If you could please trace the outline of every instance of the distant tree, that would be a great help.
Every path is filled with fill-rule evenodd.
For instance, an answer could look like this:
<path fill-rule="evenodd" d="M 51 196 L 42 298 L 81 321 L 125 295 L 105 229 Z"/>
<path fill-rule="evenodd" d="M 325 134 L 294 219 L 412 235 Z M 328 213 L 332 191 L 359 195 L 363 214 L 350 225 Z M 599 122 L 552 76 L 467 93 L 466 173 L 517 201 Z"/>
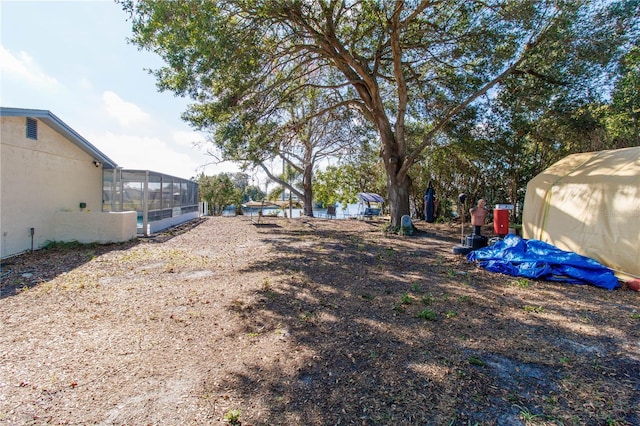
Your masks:
<path fill-rule="evenodd" d="M 256 201 L 260 201 L 264 199 L 266 195 L 258 186 L 252 185 L 248 185 L 243 193 L 242 202 L 244 203 L 252 200 Z"/>
<path fill-rule="evenodd" d="M 347 109 L 326 109 L 317 89 L 308 88 L 296 95 L 283 111 L 278 113 L 284 125 L 271 126 L 273 133 L 269 136 L 273 149 L 254 153 L 262 160 L 253 163 L 263 170 L 270 179 L 280 185 L 282 193 L 287 190 L 303 202 L 303 211 L 306 216 L 313 216 L 313 178 L 315 169 L 319 163 L 329 158 L 344 154 L 348 148 L 359 136 L 357 124 L 353 120 L 353 114 Z M 266 163 L 273 163 L 277 157 L 281 158 L 285 166 L 285 173 L 277 173 L 268 167 Z M 228 155 L 238 155 L 240 142 L 234 145 L 236 150 Z M 239 138 L 245 140 L 247 135 L 242 134 Z"/>
<path fill-rule="evenodd" d="M 340 204 L 344 207 L 348 204 L 356 202 L 358 192 L 372 192 L 386 195 L 386 187 L 384 169 L 379 158 L 370 143 L 365 141 L 360 144 L 360 148 L 350 155 L 342 156 L 337 164 L 328 166 L 324 169 L 316 173 L 314 188 L 315 200 L 324 206 Z"/>
<path fill-rule="evenodd" d="M 225 208 L 232 205 L 239 205 L 242 195 L 241 191 L 235 187 L 231 178 L 228 173 L 222 173 L 214 176 L 206 176 L 202 173 L 198 178 L 199 190 L 201 201 L 206 201 L 209 205 L 210 214 L 218 216 L 221 215 Z"/>
<path fill-rule="evenodd" d="M 620 61 L 619 68 L 620 78 L 616 81 L 612 97 L 611 113 L 609 117 L 609 123 L 608 127 L 611 134 L 618 146 L 640 146 L 640 47 L 636 43 Z"/>
<path fill-rule="evenodd" d="M 229 176 L 234 186 L 240 193 L 244 194 L 244 193 L 249 185 L 249 174 L 242 172 L 238 172 L 234 173 L 230 173 Z"/>
<path fill-rule="evenodd" d="M 640 10 L 638 1 L 591 3 L 575 16 L 575 21 L 563 27 L 558 27 L 547 34 L 545 48 L 532 52 L 527 61 L 537 65 L 533 69 L 518 68 L 494 87 L 490 96 L 484 97 L 474 104 L 477 109 L 474 127 L 452 135 L 445 129 L 441 135 L 445 141 L 426 158 L 438 184 L 446 182 L 450 189 L 443 191 L 451 197 L 460 192 L 465 192 L 474 199 L 485 197 L 494 202 L 522 203 L 528 180 L 554 162 L 571 153 L 616 148 L 628 145 L 631 139 L 632 119 L 627 105 L 622 121 L 618 119 L 608 103 L 615 102 L 618 85 L 625 80 L 622 76 L 627 74 L 626 64 L 637 64 L 638 60 L 624 61 L 628 57 L 633 57 L 633 42 L 640 34 Z M 549 61 L 549 55 L 559 55 L 568 59 Z M 564 47 L 566 55 L 558 52 L 562 48 L 562 43 L 569 43 Z M 455 174 L 450 168 L 455 163 Z"/>

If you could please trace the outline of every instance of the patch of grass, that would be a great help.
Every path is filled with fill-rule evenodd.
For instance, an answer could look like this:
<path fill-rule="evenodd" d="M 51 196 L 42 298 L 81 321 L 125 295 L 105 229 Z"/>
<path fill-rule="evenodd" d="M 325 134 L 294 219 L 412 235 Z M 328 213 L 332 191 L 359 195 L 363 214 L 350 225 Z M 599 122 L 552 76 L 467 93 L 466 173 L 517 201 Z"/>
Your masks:
<path fill-rule="evenodd" d="M 469 301 L 469 296 L 465 296 L 467 295 L 458 297 L 458 302 L 462 302 L 461 303 Z"/>
<path fill-rule="evenodd" d="M 382 230 L 384 233 L 393 234 L 397 234 L 400 228 L 399 226 L 394 226 L 389 223 L 382 228 Z"/>
<path fill-rule="evenodd" d="M 524 278 L 520 278 L 516 280 L 510 282 L 511 285 L 516 286 L 522 288 L 528 288 L 531 286 L 531 282 L 528 279 Z"/>
<path fill-rule="evenodd" d="M 422 297 L 421 300 L 423 304 L 428 306 L 432 304 L 434 300 L 433 296 L 431 294 Z"/>
<path fill-rule="evenodd" d="M 43 244 L 42 249 L 48 250 L 49 249 L 78 249 L 84 247 L 90 247 L 96 244 L 83 244 L 77 241 L 62 242 L 62 241 L 48 241 Z"/>
<path fill-rule="evenodd" d="M 468 360 L 469 364 L 477 366 L 484 367 L 487 365 L 486 362 L 479 358 L 475 356 L 472 356 L 468 358 Z"/>
<path fill-rule="evenodd" d="M 455 318 L 457 316 L 457 312 L 453 311 L 447 311 L 446 316 L 448 318 Z"/>
<path fill-rule="evenodd" d="M 232 410 L 229 410 L 224 416 L 224 420 L 228 422 L 229 424 L 234 425 L 240 425 L 240 420 L 241 411 L 236 409 Z"/>
<path fill-rule="evenodd" d="M 374 296 L 369 293 L 365 293 L 361 294 L 361 297 L 366 300 L 373 300 L 374 298 Z"/>
<path fill-rule="evenodd" d="M 417 317 L 425 320 L 434 321 L 437 319 L 437 315 L 435 312 L 428 309 L 425 309 L 417 315 Z"/>
<path fill-rule="evenodd" d="M 421 285 L 418 283 L 414 283 L 412 286 L 412 291 L 417 292 L 415 293 L 420 293 L 422 292 Z"/>
<path fill-rule="evenodd" d="M 537 307 L 529 305 L 525 305 L 523 308 L 525 312 L 536 313 L 542 313 L 544 312 L 544 308 L 541 306 L 537 306 Z"/>
<path fill-rule="evenodd" d="M 269 277 L 265 277 L 262 284 L 262 290 L 266 292 L 270 291 L 272 287 Z"/>
<path fill-rule="evenodd" d="M 532 413 L 528 408 L 517 405 L 513 405 L 519 410 L 519 415 L 520 419 L 526 422 L 533 422 L 543 417 L 543 416 L 535 414 Z"/>
<path fill-rule="evenodd" d="M 407 293 L 404 293 L 401 298 L 400 303 L 403 305 L 408 305 L 413 303 L 414 299 L 415 298 L 411 295 Z"/>
<path fill-rule="evenodd" d="M 404 313 L 406 310 L 405 306 L 404 306 L 401 304 L 395 304 L 393 308 L 393 310 L 400 313 Z"/>
<path fill-rule="evenodd" d="M 636 312 L 633 312 L 631 316 L 632 319 L 640 319 L 640 313 Z"/>

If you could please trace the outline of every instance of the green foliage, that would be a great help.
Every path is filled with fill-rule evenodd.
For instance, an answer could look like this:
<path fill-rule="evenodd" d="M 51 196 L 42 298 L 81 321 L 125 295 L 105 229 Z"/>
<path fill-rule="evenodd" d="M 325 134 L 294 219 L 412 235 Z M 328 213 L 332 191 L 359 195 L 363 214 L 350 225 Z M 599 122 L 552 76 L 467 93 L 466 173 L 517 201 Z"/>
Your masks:
<path fill-rule="evenodd" d="M 41 248 L 47 250 L 51 250 L 60 249 L 62 250 L 77 249 L 84 247 L 89 247 L 96 244 L 89 245 L 85 244 L 75 241 L 64 242 L 60 241 L 52 241 L 48 240 L 44 242 Z"/>
<path fill-rule="evenodd" d="M 347 204 L 357 202 L 357 193 L 362 192 L 372 192 L 384 195 L 386 191 L 386 186 L 384 178 L 384 169 L 369 143 L 361 143 L 357 154 L 343 157 L 339 164 L 326 167 L 323 171 L 317 171 L 314 180 L 314 192 L 315 200 L 325 206 L 329 205 L 340 204 L 345 208 Z"/>
<path fill-rule="evenodd" d="M 412 304 L 415 299 L 413 296 L 407 293 L 404 293 L 401 298 L 400 302 L 403 306 L 404 305 Z"/>
<path fill-rule="evenodd" d="M 544 312 L 544 308 L 541 306 L 537 306 L 525 305 L 523 308 L 525 312 L 532 313 L 542 313 Z"/>
<path fill-rule="evenodd" d="M 198 177 L 199 191 L 201 200 L 208 202 L 210 211 L 214 215 L 221 215 L 224 209 L 233 204 L 238 205 L 242 199 L 242 193 L 240 189 L 236 188 L 229 174 L 223 173 L 213 176 L 206 176 L 202 174 Z"/>
<path fill-rule="evenodd" d="M 487 365 L 486 362 L 479 358 L 475 356 L 471 356 L 468 360 L 469 364 L 477 366 L 483 367 Z"/>
<path fill-rule="evenodd" d="M 204 2 L 148 0 L 121 0 L 122 7 L 131 14 L 134 44 L 158 54 L 166 65 L 154 71 L 159 87 L 195 101 L 182 116 L 196 128 L 207 132 L 224 159 L 261 167 L 281 155 L 303 174 L 305 203 L 311 204 L 311 183 L 315 162 L 322 156 L 340 156 L 342 147 L 358 150 L 366 128 L 375 129 L 381 166 L 377 173 L 367 173 L 366 189 L 374 193 L 372 182 L 383 176 L 393 226 L 399 226 L 402 215 L 410 213 L 409 197 L 419 206 L 426 181 L 434 181 L 439 199 L 449 201 L 464 190 L 476 199 L 483 195 L 491 201 L 514 202 L 522 197 L 523 181 L 566 151 L 563 131 L 574 141 L 581 141 L 579 135 L 598 136 L 601 126 L 597 118 L 585 129 L 572 118 L 598 90 L 598 84 L 627 48 L 628 41 L 637 39 L 638 1 L 584 2 L 531 1 L 505 2 L 496 7 L 479 2 L 458 1 L 442 2 L 281 2 L 237 0 Z M 327 203 L 346 202 L 357 186 L 330 181 L 343 178 L 332 169 L 323 182 L 326 188 L 317 200 Z M 635 80 L 621 79 L 616 103 L 625 108 Z M 611 128 L 624 129 L 625 115 L 610 123 Z M 423 174 L 411 170 L 424 161 Z M 332 187 L 343 190 L 333 200 Z M 555 125 L 558 117 L 569 120 Z"/>
<path fill-rule="evenodd" d="M 511 282 L 511 286 L 512 285 L 522 288 L 528 288 L 531 286 L 531 282 L 528 279 L 524 278 L 518 278 L 518 279 Z"/>
<path fill-rule="evenodd" d="M 431 305 L 434 301 L 435 300 L 434 298 L 430 293 L 429 295 L 423 296 L 421 299 L 422 303 L 425 305 Z"/>
<path fill-rule="evenodd" d="M 258 201 L 264 199 L 265 195 L 258 187 L 249 184 L 249 176 L 244 173 L 224 173 L 213 176 L 206 176 L 202 173 L 198 178 L 200 200 L 208 202 L 209 204 L 210 213 L 214 215 L 221 215 L 225 208 L 234 205 L 237 207 L 242 203 L 252 200 Z"/>
<path fill-rule="evenodd" d="M 242 203 L 247 202 L 251 200 L 262 200 L 265 198 L 265 194 L 259 187 L 253 185 L 247 186 L 242 195 Z"/>
<path fill-rule="evenodd" d="M 414 227 L 412 226 L 401 226 L 398 231 L 398 235 L 402 235 L 409 236 L 413 235 L 414 229 Z"/>
<path fill-rule="evenodd" d="M 225 414 L 224 419 L 226 421 L 230 424 L 233 425 L 238 425 L 240 424 L 240 420 L 241 411 L 236 409 L 232 410 L 230 410 Z"/>
<path fill-rule="evenodd" d="M 393 308 L 393 310 L 399 313 L 403 313 L 406 311 L 406 307 L 404 305 L 400 304 L 395 304 Z"/>
<path fill-rule="evenodd" d="M 422 311 L 416 316 L 419 318 L 430 321 L 434 321 L 437 319 L 437 315 L 435 312 L 428 309 L 426 309 Z"/>
<path fill-rule="evenodd" d="M 616 79 L 616 75 L 638 76 L 638 72 L 627 74 L 626 64 L 638 64 L 633 53 L 637 47 L 628 47 L 627 41 L 638 37 L 638 1 L 597 4 L 572 10 L 574 19 L 560 18 L 561 25 L 551 29 L 544 37 L 544 41 L 517 70 L 505 77 L 495 91 L 495 96 L 475 104 L 475 110 L 469 110 L 464 117 L 477 124 L 471 127 L 457 120 L 446 135 L 446 143 L 429 148 L 423 164 L 436 186 L 439 201 L 453 200 L 463 191 L 473 200 L 483 197 L 489 200 L 489 204 L 508 202 L 522 205 L 527 182 L 535 175 L 561 158 L 571 153 L 623 147 L 638 143 L 634 136 L 633 116 L 627 112 L 618 117 L 607 104 L 608 82 L 616 81 L 613 97 L 614 104 L 616 90 L 630 81 L 623 78 Z M 617 70 L 611 66 L 623 55 Z M 567 49 L 567 42 L 573 47 L 571 53 Z M 521 217 L 511 217 L 517 222 Z M 638 90 L 628 92 L 637 95 Z"/>
<path fill-rule="evenodd" d="M 620 61 L 618 68 L 619 70 L 619 78 L 616 82 L 612 95 L 612 101 L 610 110 L 610 114 L 606 117 L 606 126 L 610 135 L 617 146 L 636 146 L 640 145 L 640 46 L 634 45 L 629 51 Z"/>

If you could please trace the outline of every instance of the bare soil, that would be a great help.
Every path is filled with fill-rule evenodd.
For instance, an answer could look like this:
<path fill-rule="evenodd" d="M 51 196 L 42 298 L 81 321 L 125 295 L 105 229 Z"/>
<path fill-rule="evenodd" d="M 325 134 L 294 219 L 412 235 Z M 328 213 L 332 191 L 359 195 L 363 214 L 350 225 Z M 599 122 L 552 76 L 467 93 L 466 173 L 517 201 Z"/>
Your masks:
<path fill-rule="evenodd" d="M 14 257 L 3 262 L 0 307 L 0 424 L 201 425 L 238 424 L 246 425 L 640 425 L 640 294 L 623 288 L 612 292 L 594 287 L 532 281 L 486 272 L 451 251 L 460 238 L 460 225 L 418 223 L 414 236 L 385 235 L 383 223 L 349 220 L 264 218 L 265 224 L 256 226 L 246 217 L 204 219 L 165 234 L 120 245 L 62 246 Z"/>

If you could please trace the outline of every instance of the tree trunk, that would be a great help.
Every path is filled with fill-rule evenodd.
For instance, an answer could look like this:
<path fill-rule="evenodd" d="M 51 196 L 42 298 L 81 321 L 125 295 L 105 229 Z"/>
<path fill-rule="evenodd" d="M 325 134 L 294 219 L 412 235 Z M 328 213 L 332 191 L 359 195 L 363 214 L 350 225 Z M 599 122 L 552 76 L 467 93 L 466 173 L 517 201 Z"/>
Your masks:
<path fill-rule="evenodd" d="M 401 224 L 401 220 L 402 216 L 410 214 L 409 197 L 410 181 L 406 175 L 401 179 L 398 179 L 398 174 L 388 174 L 387 183 L 388 200 L 390 209 L 391 225 L 393 227 L 399 227 Z"/>
<path fill-rule="evenodd" d="M 410 215 L 409 191 L 410 193 L 410 180 L 407 174 L 400 172 L 404 158 L 396 152 L 397 148 L 393 134 L 389 131 L 387 139 L 382 141 L 383 147 L 382 156 L 385 166 L 387 181 L 387 191 L 388 203 L 390 211 L 391 227 L 400 227 L 402 215 Z"/>
<path fill-rule="evenodd" d="M 381 137 L 381 156 L 384 163 L 387 181 L 387 199 L 390 212 L 391 226 L 398 228 L 401 226 L 401 219 L 403 215 L 410 215 L 410 210 L 409 196 L 410 190 L 410 180 L 406 172 L 402 171 L 402 167 L 405 160 L 405 152 L 398 152 L 401 148 L 396 139 L 397 135 L 393 131 L 385 115 L 380 113 L 378 114 L 376 123 Z"/>
<path fill-rule="evenodd" d="M 309 217 L 313 217 L 313 199 L 312 184 L 313 168 L 313 164 L 306 164 L 303 174 L 303 195 L 304 193 L 303 202 L 304 202 L 303 211 L 304 215 Z"/>

